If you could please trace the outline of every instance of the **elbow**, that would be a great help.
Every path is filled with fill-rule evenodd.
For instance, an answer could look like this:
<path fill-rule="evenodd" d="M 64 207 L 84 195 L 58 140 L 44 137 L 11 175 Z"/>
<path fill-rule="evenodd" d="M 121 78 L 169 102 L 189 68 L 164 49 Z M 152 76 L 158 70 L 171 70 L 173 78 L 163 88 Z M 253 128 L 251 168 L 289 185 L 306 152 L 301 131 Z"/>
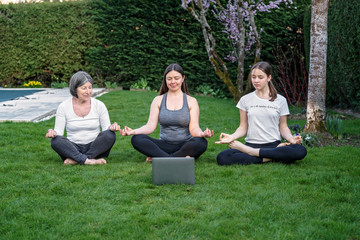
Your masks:
<path fill-rule="evenodd" d="M 201 130 L 202 129 L 191 129 L 189 130 L 192 137 L 203 137 L 204 134 L 203 133 Z"/>
<path fill-rule="evenodd" d="M 144 131 L 145 129 L 146 134 L 151 134 L 155 131 L 156 127 L 156 126 L 149 125 L 145 125 Z"/>

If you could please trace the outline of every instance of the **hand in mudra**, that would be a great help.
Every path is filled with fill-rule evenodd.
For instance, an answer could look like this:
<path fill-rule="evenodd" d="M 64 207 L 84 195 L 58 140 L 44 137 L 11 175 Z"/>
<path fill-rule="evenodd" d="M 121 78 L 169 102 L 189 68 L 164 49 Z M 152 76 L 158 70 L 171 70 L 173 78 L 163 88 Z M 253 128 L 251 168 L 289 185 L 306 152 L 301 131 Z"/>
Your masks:
<path fill-rule="evenodd" d="M 203 137 L 205 137 L 209 138 L 213 136 L 214 132 L 213 130 L 209 130 L 207 127 L 203 133 Z"/>
<path fill-rule="evenodd" d="M 135 133 L 136 132 L 132 129 L 126 126 L 125 126 L 123 130 L 120 130 L 120 134 L 123 136 L 125 136 L 134 135 Z"/>
<path fill-rule="evenodd" d="M 219 139 L 221 140 L 214 143 L 218 144 L 227 144 L 233 142 L 235 139 L 232 135 L 224 133 L 221 133 Z"/>
<path fill-rule="evenodd" d="M 288 141 L 292 144 L 301 144 L 302 142 L 302 137 L 299 135 L 295 136 L 294 136 Z"/>

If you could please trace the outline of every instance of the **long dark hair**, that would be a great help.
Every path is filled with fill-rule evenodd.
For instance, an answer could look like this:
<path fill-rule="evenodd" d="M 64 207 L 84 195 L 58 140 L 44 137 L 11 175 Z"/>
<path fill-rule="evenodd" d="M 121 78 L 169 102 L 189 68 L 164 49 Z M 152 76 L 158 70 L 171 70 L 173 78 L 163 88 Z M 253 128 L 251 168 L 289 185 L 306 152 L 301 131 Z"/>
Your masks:
<path fill-rule="evenodd" d="M 185 74 L 182 68 L 179 64 L 176 63 L 172 63 L 166 68 L 164 72 L 162 84 L 159 91 L 159 95 L 161 95 L 165 93 L 169 90 L 166 83 L 166 75 L 171 71 L 176 71 L 180 73 L 184 79 L 183 84 L 182 82 L 181 90 L 188 95 L 189 95 L 189 93 L 188 88 L 186 83 Z"/>
<path fill-rule="evenodd" d="M 266 62 L 257 62 L 251 69 L 251 74 L 254 69 L 258 69 L 264 72 L 268 77 L 271 76 L 272 76 L 272 68 L 270 64 Z M 275 87 L 272 82 L 272 77 L 268 83 L 269 88 L 270 92 L 269 93 L 270 101 L 274 101 L 277 97 L 277 91 L 275 88 Z"/>

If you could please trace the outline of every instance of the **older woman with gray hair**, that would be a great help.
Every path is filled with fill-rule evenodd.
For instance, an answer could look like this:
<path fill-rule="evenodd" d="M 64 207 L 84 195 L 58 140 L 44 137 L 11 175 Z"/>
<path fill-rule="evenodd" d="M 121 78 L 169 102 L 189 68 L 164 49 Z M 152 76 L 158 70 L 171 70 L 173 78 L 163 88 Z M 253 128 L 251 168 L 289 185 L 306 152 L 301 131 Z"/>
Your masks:
<path fill-rule="evenodd" d="M 54 129 L 49 129 L 45 137 L 51 139 L 51 146 L 59 155 L 63 160 L 65 165 L 70 164 L 107 164 L 106 160 L 103 158 L 108 156 L 112 147 L 115 142 L 116 138 L 115 132 L 120 130 L 120 126 L 115 122 L 111 125 L 109 115 L 105 104 L 98 100 L 92 97 L 92 91 L 93 79 L 89 74 L 83 71 L 79 71 L 71 77 L 69 87 L 72 97 L 61 103 L 57 109 Z M 66 129 L 67 137 L 64 136 L 64 129 Z"/>

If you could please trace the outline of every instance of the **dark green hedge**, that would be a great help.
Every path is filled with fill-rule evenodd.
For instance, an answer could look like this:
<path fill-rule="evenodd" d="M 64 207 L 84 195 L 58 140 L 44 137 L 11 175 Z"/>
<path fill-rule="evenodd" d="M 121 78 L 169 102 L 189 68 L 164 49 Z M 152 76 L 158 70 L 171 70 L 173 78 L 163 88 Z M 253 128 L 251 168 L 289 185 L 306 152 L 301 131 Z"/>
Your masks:
<path fill-rule="evenodd" d="M 269 62 L 273 65 L 276 65 L 276 60 L 274 56 L 280 50 L 286 52 L 291 48 L 296 45 L 302 45 L 304 41 L 304 28 L 303 24 L 304 14 L 306 8 L 311 2 L 311 0 L 293 0 L 293 5 L 288 5 L 282 4 L 280 9 L 274 9 L 269 12 L 261 13 L 257 16 L 258 26 L 259 28 L 263 28 L 262 36 L 262 58 Z"/>
<path fill-rule="evenodd" d="M 130 0 L 115 1 L 107 0 L 95 0 L 92 5 L 93 13 L 93 19 L 99 27 L 98 35 L 101 40 L 101 45 L 88 49 L 86 59 L 90 62 L 89 71 L 95 73 L 98 78 L 104 81 L 114 81 L 126 88 L 140 79 L 147 79 L 152 89 L 159 89 L 163 72 L 170 63 L 176 62 L 183 66 L 190 89 L 194 89 L 198 85 L 206 83 L 214 87 L 218 81 L 213 69 L 208 60 L 200 27 L 190 14 L 181 8 L 180 1 L 164 0 L 158 2 L 143 0 L 136 1 Z"/>
<path fill-rule="evenodd" d="M 209 63 L 200 26 L 198 22 L 187 12 L 180 7 L 180 1 L 166 0 L 155 3 L 148 1 L 134 1 L 126 0 L 122 1 L 100 0 L 93 1 L 94 20 L 99 27 L 99 36 L 102 40 L 102 45 L 87 50 L 87 59 L 91 64 L 90 70 L 105 81 L 116 81 L 126 87 L 141 78 L 151 79 L 152 87 L 158 88 L 164 68 L 171 62 L 180 62 L 187 74 L 190 88 L 206 83 L 215 89 L 220 87 L 226 89 L 224 84 L 217 78 L 212 67 Z M 307 5 L 310 0 L 296 0 L 295 4 L 298 8 L 274 10 L 270 13 L 263 13 L 257 17 L 258 26 L 265 29 L 262 35 L 263 44 L 262 59 L 276 65 L 274 53 L 278 47 L 285 51 L 293 43 L 303 42 L 302 33 L 303 6 Z M 221 26 L 209 12 L 208 18 L 214 31 L 217 42 L 217 50 L 224 58 L 230 51 L 228 41 L 222 31 Z M 237 69 L 235 64 L 228 61 L 227 65 L 230 70 L 231 77 L 235 82 Z M 251 65 L 254 59 L 251 55 L 246 58 L 245 66 Z M 248 73 L 249 67 L 244 70 Z"/>
<path fill-rule="evenodd" d="M 0 80 L 3 84 L 21 85 L 23 81 L 32 80 L 39 80 L 48 85 L 51 81 L 58 80 L 67 81 L 73 72 L 82 69 L 89 71 L 95 78 L 97 82 L 111 81 L 127 87 L 142 78 L 147 79 L 150 83 L 151 87 L 155 89 L 159 87 L 164 68 L 170 63 L 177 62 L 183 66 L 191 89 L 205 83 L 215 89 L 220 88 L 226 92 L 226 87 L 216 76 L 212 67 L 209 63 L 200 26 L 188 12 L 181 8 L 180 1 L 164 0 L 160 2 L 144 1 L 129 1 L 94 0 L 75 2 L 32 4 L 0 5 L 0 44 L 1 48 L 0 67 Z M 285 28 L 290 22 L 293 26 L 297 21 L 292 20 L 297 11 L 293 11 L 288 17 L 289 12 L 275 11 L 271 13 L 259 16 L 259 25 L 265 29 L 263 37 L 263 59 L 273 62 L 273 47 L 281 42 L 283 46 L 288 46 L 280 40 L 292 41 L 294 34 Z M 218 46 L 218 52 L 225 57 L 230 51 L 226 38 L 221 32 L 221 26 L 209 15 L 209 20 L 214 31 Z M 234 81 L 236 77 L 236 65 L 229 62 L 228 67 Z M 253 57 L 247 57 L 246 66 L 250 65 L 253 61 Z"/>
<path fill-rule="evenodd" d="M 360 110 L 360 81 L 359 77 L 360 73 L 360 26 L 360 2 L 357 0 L 332 0 L 329 2 L 328 23 L 328 44 L 327 57 L 326 102 L 327 106 L 331 107 L 350 108 Z M 304 20 L 305 30 L 305 37 L 307 49 L 307 62 L 309 65 L 310 37 L 311 7 L 309 7 L 306 12 Z"/>
<path fill-rule="evenodd" d="M 50 82 L 58 80 L 68 81 L 70 77 L 75 71 L 86 68 L 87 64 L 84 53 L 86 49 L 95 44 L 96 40 L 96 28 L 89 14 L 90 5 L 86 2 L 69 2 L 65 4 L 61 3 L 21 4 L 0 5 L 0 79 L 3 86 L 5 84 L 14 86 L 21 85 L 26 80 L 40 80 L 45 86 L 49 86 Z"/>
<path fill-rule="evenodd" d="M 328 33 L 327 85 L 327 104 L 342 107 L 350 107 L 360 110 L 360 49 L 360 1 L 356 0 L 331 0 L 329 6 Z"/>
<path fill-rule="evenodd" d="M 214 89 L 220 88 L 227 92 L 226 87 L 216 76 L 208 60 L 200 27 L 193 17 L 180 6 L 180 1 L 166 0 L 158 1 L 102 0 L 33 4 L 0 5 L 0 77 L 1 85 L 10 84 L 16 87 L 29 80 L 39 80 L 49 87 L 51 81 L 67 81 L 76 70 L 84 69 L 90 72 L 100 84 L 106 81 L 116 82 L 126 88 L 140 79 L 147 79 L 153 89 L 159 88 L 163 71 L 168 64 L 176 61 L 184 67 L 190 88 L 194 91 L 196 87 L 202 84 L 210 85 Z M 360 99 L 358 79 L 359 71 L 359 17 L 359 1 L 355 0 L 344 1 L 334 0 L 330 2 L 329 18 L 328 79 L 327 102 L 332 105 L 359 106 Z M 262 36 L 263 45 L 262 60 L 271 62 L 276 68 L 277 64 L 274 57 L 279 49 L 283 52 L 302 44 L 303 40 L 302 29 L 302 18 L 304 10 L 311 0 L 295 0 L 296 10 L 277 10 L 257 16 L 258 26 L 264 28 Z M 221 32 L 221 26 L 210 16 L 210 22 L 214 28 L 219 53 L 223 56 L 227 55 L 230 49 L 226 38 Z M 233 81 L 236 76 L 236 64 L 228 63 Z M 253 61 L 253 57 L 246 57 L 246 72 Z"/>
<path fill-rule="evenodd" d="M 263 29 L 262 35 L 262 60 L 268 61 L 273 66 L 273 81 L 279 93 L 286 96 L 289 104 L 305 104 L 307 96 L 306 85 L 307 87 L 307 69 L 303 65 L 305 53 L 304 42 L 304 26 L 303 22 L 305 10 L 311 2 L 311 0 L 294 0 L 292 5 L 281 4 L 281 9 L 274 9 L 269 12 L 262 13 L 257 16 L 258 26 Z"/>

